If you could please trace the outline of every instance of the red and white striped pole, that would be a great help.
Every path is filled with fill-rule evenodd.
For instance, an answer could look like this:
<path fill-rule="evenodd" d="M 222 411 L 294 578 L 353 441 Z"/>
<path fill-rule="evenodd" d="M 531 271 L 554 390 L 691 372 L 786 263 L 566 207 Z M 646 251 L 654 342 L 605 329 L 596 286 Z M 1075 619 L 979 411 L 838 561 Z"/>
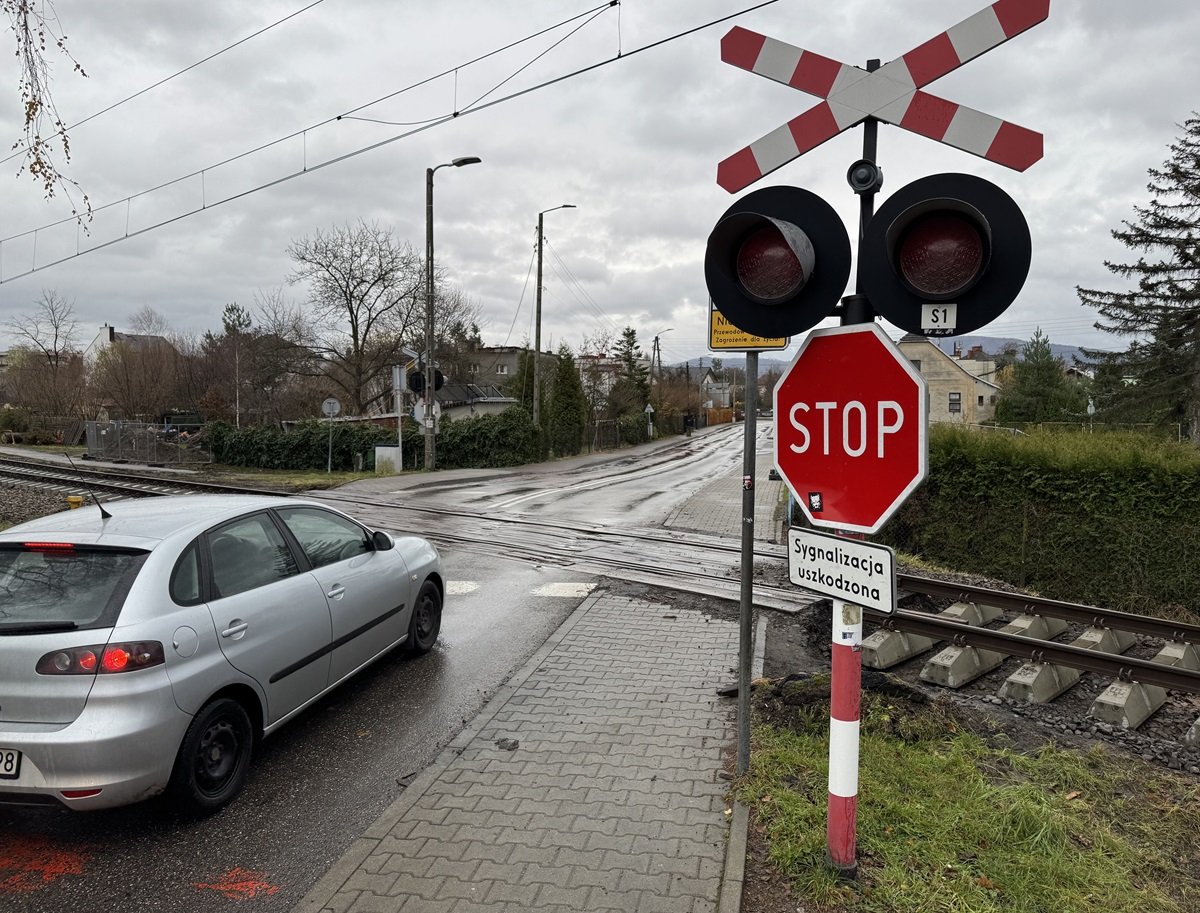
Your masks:
<path fill-rule="evenodd" d="M 856 844 L 856 820 L 858 783 L 861 689 L 862 608 L 856 605 L 833 599 L 831 701 L 828 785 L 827 844 L 830 861 L 840 874 L 852 880 L 857 879 Z"/>

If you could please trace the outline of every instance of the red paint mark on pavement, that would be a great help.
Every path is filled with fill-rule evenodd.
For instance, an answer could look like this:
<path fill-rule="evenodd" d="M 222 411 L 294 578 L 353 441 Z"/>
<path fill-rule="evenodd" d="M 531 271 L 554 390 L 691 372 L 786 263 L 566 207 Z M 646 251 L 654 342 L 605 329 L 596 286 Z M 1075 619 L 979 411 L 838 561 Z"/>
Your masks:
<path fill-rule="evenodd" d="M 90 854 L 62 849 L 39 837 L 0 836 L 0 894 L 29 893 L 40 890 L 64 875 L 81 875 Z"/>
<path fill-rule="evenodd" d="M 269 896 L 279 892 L 279 887 L 264 880 L 267 873 L 247 870 L 237 867 L 224 874 L 214 883 L 194 883 L 194 887 L 201 890 L 210 890 L 221 894 L 230 899 L 239 900 L 251 899 L 259 895 Z"/>

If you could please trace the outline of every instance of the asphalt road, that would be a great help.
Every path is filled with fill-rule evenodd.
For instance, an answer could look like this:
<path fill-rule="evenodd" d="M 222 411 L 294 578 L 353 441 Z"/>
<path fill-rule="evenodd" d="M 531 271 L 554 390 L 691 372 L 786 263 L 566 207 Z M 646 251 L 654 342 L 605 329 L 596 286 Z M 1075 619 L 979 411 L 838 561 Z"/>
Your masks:
<path fill-rule="evenodd" d="M 535 563 L 505 559 L 505 534 L 500 532 L 492 549 L 443 547 L 450 588 L 439 646 L 423 658 L 386 657 L 264 742 L 244 792 L 230 807 L 203 821 L 180 820 L 158 800 L 123 809 L 87 814 L 40 808 L 0 808 L 0 912 L 59 913 L 64 910 L 107 909 L 219 913 L 250 900 L 260 910 L 290 910 L 351 844 L 436 756 L 514 670 L 522 666 L 584 598 L 595 579 L 575 568 L 565 542 L 562 562 Z M 743 441 L 740 427 L 730 427 L 676 442 L 652 453 L 595 455 L 511 471 L 466 471 L 374 480 L 353 486 L 359 505 L 339 504 L 371 522 L 372 505 L 420 503 L 600 525 L 655 525 L 697 491 L 722 474 L 740 474 Z"/>
<path fill-rule="evenodd" d="M 223 812 L 202 821 L 179 820 L 161 800 L 107 812 L 80 813 L 38 808 L 0 808 L 0 909 L 6 913 L 60 913 L 64 910 L 180 911 L 218 913 L 252 899 L 256 910 L 289 910 L 353 841 L 403 790 L 408 780 L 427 766 L 513 670 L 523 664 L 581 601 L 592 581 L 567 569 L 544 569 L 479 554 L 445 554 L 451 586 L 439 644 L 430 655 L 413 660 L 394 655 L 381 660 L 266 741 L 256 757 L 246 791 Z"/>

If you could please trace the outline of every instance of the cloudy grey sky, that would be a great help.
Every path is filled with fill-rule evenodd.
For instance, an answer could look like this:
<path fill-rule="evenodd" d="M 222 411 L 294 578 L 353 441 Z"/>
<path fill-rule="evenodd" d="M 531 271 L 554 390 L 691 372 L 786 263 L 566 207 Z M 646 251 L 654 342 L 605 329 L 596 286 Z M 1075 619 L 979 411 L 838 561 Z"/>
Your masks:
<path fill-rule="evenodd" d="M 594 0 L 319 0 L 263 0 L 254 4 L 224 0 L 56 0 L 57 13 L 87 80 L 56 62 L 53 89 L 60 115 L 71 125 L 289 16 L 286 22 L 73 129 L 70 172 L 98 210 L 87 236 L 76 229 L 66 199 L 44 200 L 32 179 L 0 172 L 0 319 L 29 311 L 47 289 L 73 302 L 84 344 L 105 321 L 120 328 L 147 305 L 184 333 L 219 328 L 222 307 L 274 290 L 302 300 L 303 288 L 286 285 L 291 241 L 363 218 L 424 249 L 426 168 L 473 154 L 484 163 L 435 174 L 436 261 L 483 309 L 485 342 L 518 345 L 532 334 L 537 213 L 568 202 L 579 208 L 546 213 L 543 344 L 579 346 L 584 336 L 634 326 L 646 351 L 659 333 L 664 363 L 707 354 L 707 297 L 702 266 L 706 235 L 734 198 L 715 184 L 717 163 L 815 103 L 816 99 L 720 62 L 719 38 L 736 24 L 860 67 L 870 58 L 893 59 L 987 5 L 983 0 L 782 0 L 676 39 L 669 38 L 754 6 L 753 0 L 626 0 L 611 9 Z M 1091 328 L 1096 316 L 1079 305 L 1074 286 L 1121 288 L 1102 262 L 1127 255 L 1109 234 L 1146 199 L 1147 168 L 1161 164 L 1200 87 L 1200 5 L 1190 0 L 1052 0 L 1049 20 L 930 85 L 928 91 L 1045 134 L 1045 158 L 1022 174 L 883 124 L 878 157 L 888 194 L 926 173 L 962 170 L 995 181 L 1022 206 L 1033 234 L 1033 268 L 1020 298 L 983 334 L 1028 338 L 1040 325 L 1054 342 L 1121 348 Z M 862 151 L 862 127 L 851 129 L 756 184 L 795 184 L 832 202 L 853 235 L 859 207 L 843 176 Z M 21 138 L 14 59 L 0 57 L 0 122 L 7 144 Z M 541 88 L 534 87 L 617 56 L 621 58 Z"/>

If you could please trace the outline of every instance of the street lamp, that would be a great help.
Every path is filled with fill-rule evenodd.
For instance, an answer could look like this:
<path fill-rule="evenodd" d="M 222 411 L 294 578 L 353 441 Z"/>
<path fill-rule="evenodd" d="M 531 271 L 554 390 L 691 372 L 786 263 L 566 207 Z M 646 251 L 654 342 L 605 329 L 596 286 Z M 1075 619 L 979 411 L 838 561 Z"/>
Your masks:
<path fill-rule="evenodd" d="M 449 162 L 427 169 L 426 178 L 426 264 L 425 313 L 426 361 L 424 399 L 425 439 L 425 470 L 432 470 L 435 464 L 434 383 L 434 251 L 433 228 L 433 177 L 436 170 L 445 167 L 460 167 L 482 162 L 478 156 L 456 157 Z"/>
<path fill-rule="evenodd" d="M 653 398 L 657 390 L 658 410 L 662 412 L 662 393 L 661 388 L 662 380 L 661 353 L 659 337 L 667 332 L 671 332 L 673 328 L 667 328 L 654 335 L 652 347 L 650 371 L 650 393 Z M 655 368 L 657 364 L 657 384 L 655 384 Z M 648 424 L 648 435 L 653 433 Z"/>
<path fill-rule="evenodd" d="M 540 427 L 540 349 L 542 294 L 543 252 L 543 217 L 546 212 L 569 208 L 578 208 L 573 204 L 562 204 L 538 213 L 537 236 L 537 272 L 535 330 L 533 369 L 533 424 Z"/>

